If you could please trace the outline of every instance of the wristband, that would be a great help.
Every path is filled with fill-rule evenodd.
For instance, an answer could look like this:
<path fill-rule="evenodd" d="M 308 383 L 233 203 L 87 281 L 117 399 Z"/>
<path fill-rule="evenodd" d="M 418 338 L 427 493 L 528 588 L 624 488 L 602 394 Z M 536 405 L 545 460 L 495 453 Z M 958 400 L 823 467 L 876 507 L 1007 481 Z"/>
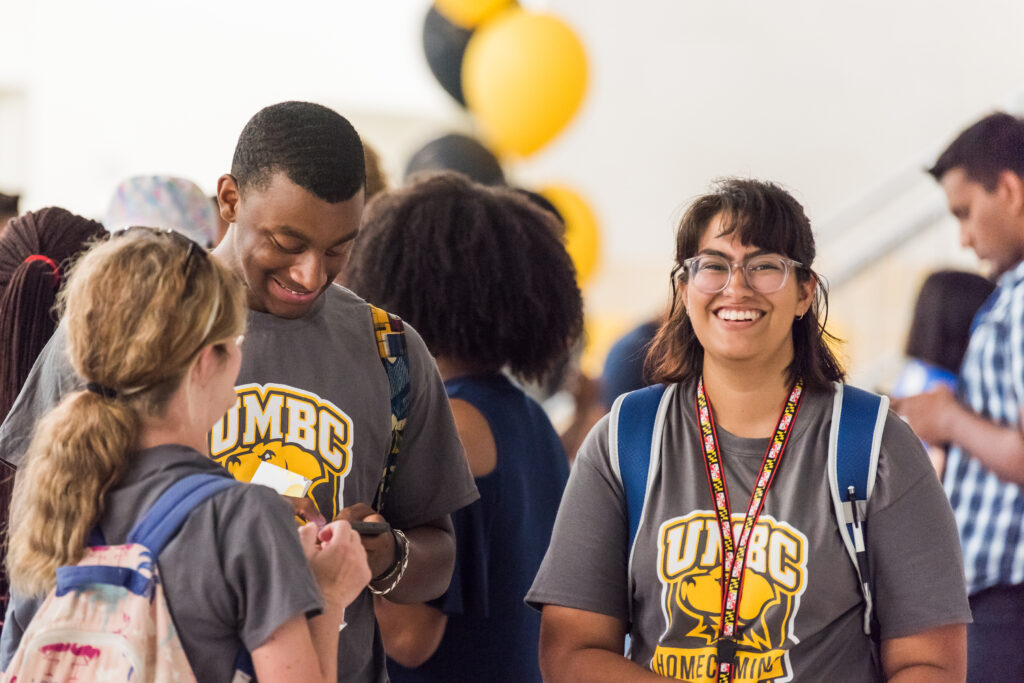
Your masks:
<path fill-rule="evenodd" d="M 391 529 L 399 550 L 399 557 L 388 571 L 380 577 L 373 579 L 368 587 L 371 592 L 376 595 L 387 595 L 395 589 L 404 575 L 408 564 L 409 554 L 409 542 L 404 533 L 398 529 Z M 373 587 L 375 583 L 379 585 L 384 584 L 384 588 Z"/>

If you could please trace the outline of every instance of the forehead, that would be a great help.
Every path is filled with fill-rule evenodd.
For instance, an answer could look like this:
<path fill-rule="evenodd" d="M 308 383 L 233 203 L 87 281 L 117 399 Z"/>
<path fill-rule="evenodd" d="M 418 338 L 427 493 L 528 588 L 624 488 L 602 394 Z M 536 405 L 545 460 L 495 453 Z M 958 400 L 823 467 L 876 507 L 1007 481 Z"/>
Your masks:
<path fill-rule="evenodd" d="M 956 167 L 946 172 L 942 177 L 939 183 L 951 203 L 968 201 L 981 194 L 987 192 L 982 184 L 969 178 L 964 168 Z"/>
<path fill-rule="evenodd" d="M 742 256 L 756 252 L 771 251 L 754 244 L 743 244 L 740 229 L 733 229 L 735 223 L 720 213 L 713 217 L 708 223 L 704 230 L 698 243 L 698 252 L 717 251 L 736 256 Z"/>
<path fill-rule="evenodd" d="M 265 187 L 246 189 L 241 198 L 240 211 L 246 214 L 247 221 L 254 227 L 274 231 L 283 229 L 305 236 L 311 241 L 340 239 L 358 228 L 363 208 L 363 190 L 361 189 L 350 199 L 334 203 L 321 199 L 292 181 L 283 173 L 275 173 Z"/>

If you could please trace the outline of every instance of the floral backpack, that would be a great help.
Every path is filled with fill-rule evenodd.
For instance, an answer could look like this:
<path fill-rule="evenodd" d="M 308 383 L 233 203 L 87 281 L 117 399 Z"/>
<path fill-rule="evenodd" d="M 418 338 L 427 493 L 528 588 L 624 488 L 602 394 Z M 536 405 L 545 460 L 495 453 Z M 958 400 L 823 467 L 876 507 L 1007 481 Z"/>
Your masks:
<path fill-rule="evenodd" d="M 157 558 L 168 541 L 174 537 L 192 510 L 213 495 L 239 483 L 230 478 L 211 474 L 197 474 L 186 477 L 169 487 L 129 533 L 123 545 L 90 544 L 79 564 L 57 568 L 57 583 L 30 622 L 2 679 L 4 683 L 47 683 L 59 681 L 85 681 L 161 683 L 192 683 L 197 680 L 187 659 L 166 603 L 157 568 Z M 235 682 L 251 681 L 251 667 L 238 667 L 248 654 L 244 649 L 236 661 Z"/>

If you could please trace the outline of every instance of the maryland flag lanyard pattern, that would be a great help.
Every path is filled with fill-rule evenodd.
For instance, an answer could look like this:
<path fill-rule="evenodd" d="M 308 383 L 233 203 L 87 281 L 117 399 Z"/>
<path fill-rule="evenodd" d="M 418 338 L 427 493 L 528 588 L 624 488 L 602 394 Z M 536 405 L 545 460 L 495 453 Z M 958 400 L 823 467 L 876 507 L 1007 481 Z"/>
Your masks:
<path fill-rule="evenodd" d="M 736 658 L 737 640 L 737 616 L 742 590 L 747 543 L 763 508 L 764 500 L 780 462 L 803 396 L 803 380 L 798 378 L 792 388 L 777 425 L 774 436 L 766 451 L 744 520 L 738 543 L 734 542 L 729 500 L 712 412 L 701 377 L 696 390 L 697 417 L 700 426 L 706 471 L 720 529 L 722 552 L 722 581 L 723 589 L 720 633 L 716 642 L 717 658 L 719 670 L 717 683 L 730 683 Z"/>

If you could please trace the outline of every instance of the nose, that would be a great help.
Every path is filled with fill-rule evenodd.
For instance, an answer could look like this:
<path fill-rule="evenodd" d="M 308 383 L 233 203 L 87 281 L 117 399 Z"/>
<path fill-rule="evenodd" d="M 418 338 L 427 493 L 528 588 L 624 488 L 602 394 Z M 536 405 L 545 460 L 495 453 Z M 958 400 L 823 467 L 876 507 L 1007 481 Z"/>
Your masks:
<path fill-rule="evenodd" d="M 959 224 L 960 240 L 961 246 L 967 248 L 973 248 L 973 242 L 970 227 L 967 221 L 961 220 Z"/>
<path fill-rule="evenodd" d="M 744 295 L 752 291 L 752 289 L 747 282 L 745 269 L 742 263 L 730 263 L 730 276 L 726 287 L 721 291 L 726 292 L 736 292 Z"/>
<path fill-rule="evenodd" d="M 326 272 L 323 256 L 309 249 L 293 264 L 289 271 L 289 275 L 296 284 L 311 292 L 319 290 L 326 283 Z"/>

